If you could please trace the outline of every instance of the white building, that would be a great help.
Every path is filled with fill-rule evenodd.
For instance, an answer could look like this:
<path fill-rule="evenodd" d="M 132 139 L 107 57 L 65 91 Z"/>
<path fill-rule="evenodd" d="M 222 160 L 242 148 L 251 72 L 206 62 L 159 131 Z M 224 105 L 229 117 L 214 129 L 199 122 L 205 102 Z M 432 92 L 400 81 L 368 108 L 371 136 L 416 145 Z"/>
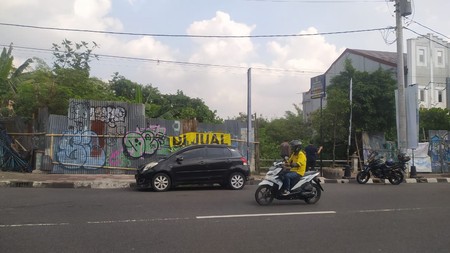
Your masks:
<path fill-rule="evenodd" d="M 431 108 L 435 107 L 442 108 L 446 108 L 450 105 L 447 101 L 448 97 L 448 90 L 446 91 L 446 84 L 450 76 L 449 57 L 449 51 L 450 44 L 434 35 L 429 34 L 425 37 L 421 37 L 407 40 L 407 53 L 408 51 L 407 64 L 408 68 L 406 85 L 418 85 L 419 106 L 422 108 Z"/>

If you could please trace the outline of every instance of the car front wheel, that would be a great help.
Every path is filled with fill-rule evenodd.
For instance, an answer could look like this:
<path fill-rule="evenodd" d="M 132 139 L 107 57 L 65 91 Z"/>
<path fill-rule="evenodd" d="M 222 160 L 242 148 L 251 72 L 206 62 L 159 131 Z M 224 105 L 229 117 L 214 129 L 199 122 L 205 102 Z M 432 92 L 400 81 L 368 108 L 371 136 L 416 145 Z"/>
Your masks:
<path fill-rule="evenodd" d="M 171 187 L 171 181 L 170 177 L 166 174 L 162 173 L 159 173 L 155 175 L 152 180 L 152 187 L 154 190 L 159 192 L 166 191 Z"/>
<path fill-rule="evenodd" d="M 235 190 L 239 190 L 243 188 L 245 184 L 245 177 L 242 173 L 238 172 L 235 172 L 230 175 L 228 183 L 230 189 Z"/>

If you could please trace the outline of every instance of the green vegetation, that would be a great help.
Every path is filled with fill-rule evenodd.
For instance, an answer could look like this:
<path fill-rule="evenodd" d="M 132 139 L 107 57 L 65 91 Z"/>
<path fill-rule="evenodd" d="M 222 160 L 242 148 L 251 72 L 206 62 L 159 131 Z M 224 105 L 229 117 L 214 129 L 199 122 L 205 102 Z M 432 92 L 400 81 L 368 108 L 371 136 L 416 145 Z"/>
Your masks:
<path fill-rule="evenodd" d="M 145 104 L 145 116 L 149 118 L 178 119 L 195 119 L 200 122 L 209 123 L 220 123 L 224 121 L 200 99 L 187 97 L 180 89 L 176 94 L 161 94 L 159 90 L 151 85 L 143 85 L 130 80 L 116 72 L 107 83 L 95 77 L 90 77 L 90 60 L 97 58 L 93 53 L 97 45 L 94 41 L 91 45 L 85 42 L 77 43 L 65 40 L 60 44 L 53 44 L 55 61 L 51 68 L 42 60 L 35 58 L 27 60 L 17 68 L 13 67 L 12 46 L 3 49 L 0 58 L 0 117 L 9 117 L 17 115 L 30 119 L 35 116 L 39 108 L 48 108 L 50 114 L 67 115 L 68 102 L 70 98 L 95 100 L 120 101 Z M 349 83 L 351 78 L 353 85 L 353 97 L 352 104 L 354 137 L 364 131 L 371 132 L 384 132 L 388 140 L 396 140 L 395 100 L 394 93 L 396 82 L 389 71 L 379 70 L 372 73 L 355 71 L 350 62 L 346 62 L 345 70 L 333 79 L 327 91 L 327 106 L 313 113 L 307 122 L 303 118 L 303 113 L 299 106 L 294 104 L 294 111 L 286 111 L 284 117 L 268 120 L 261 116 L 256 119 L 256 124 L 261 158 L 271 159 L 279 157 L 279 145 L 284 140 L 298 139 L 306 143 L 312 141 L 317 145 L 324 145 L 323 159 L 346 159 L 350 110 Z M 423 141 L 428 130 L 450 130 L 450 115 L 447 109 L 420 109 L 420 140 Z M 234 119 L 246 120 L 246 115 L 241 113 Z M 10 101 L 14 101 L 14 110 L 7 106 Z M 29 67 L 34 62 L 34 69 Z"/>
<path fill-rule="evenodd" d="M 188 97 L 181 90 L 174 94 L 161 94 L 158 89 L 149 85 L 144 85 L 133 82 L 115 72 L 108 84 L 95 77 L 90 77 L 90 61 L 97 58 L 92 52 L 98 45 L 92 41 L 93 46 L 86 42 L 74 43 L 65 39 L 61 44 L 53 44 L 55 60 L 51 68 L 40 59 L 34 59 L 37 64 L 34 69 L 28 69 L 32 59 L 28 60 L 17 69 L 13 68 L 12 45 L 8 51 L 4 48 L 0 58 L 0 110 L 1 116 L 5 117 L 18 115 L 26 119 L 30 119 L 35 116 L 39 108 L 47 107 L 50 114 L 66 115 L 70 99 L 104 100 L 109 101 L 122 101 L 132 103 L 144 103 L 146 116 L 150 118 L 179 119 L 195 119 L 200 122 L 211 123 L 219 123 L 223 121 L 217 116 L 215 111 L 210 110 L 201 99 Z M 8 101 L 14 101 L 14 111 L 7 109 Z"/>

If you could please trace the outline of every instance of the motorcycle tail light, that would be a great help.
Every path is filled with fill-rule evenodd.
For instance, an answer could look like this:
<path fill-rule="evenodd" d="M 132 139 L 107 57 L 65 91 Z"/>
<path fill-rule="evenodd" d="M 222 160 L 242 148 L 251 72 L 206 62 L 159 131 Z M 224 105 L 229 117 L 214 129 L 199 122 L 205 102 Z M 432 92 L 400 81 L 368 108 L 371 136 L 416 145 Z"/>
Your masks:
<path fill-rule="evenodd" d="M 243 165 L 249 165 L 247 163 L 247 159 L 243 157 L 241 157 L 241 159 L 243 163 Z"/>

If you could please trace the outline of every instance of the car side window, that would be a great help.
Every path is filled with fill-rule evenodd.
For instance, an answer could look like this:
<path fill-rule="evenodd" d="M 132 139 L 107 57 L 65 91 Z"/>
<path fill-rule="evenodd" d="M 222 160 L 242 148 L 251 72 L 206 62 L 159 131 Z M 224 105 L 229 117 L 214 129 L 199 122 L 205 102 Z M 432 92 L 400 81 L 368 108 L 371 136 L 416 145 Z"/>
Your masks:
<path fill-rule="evenodd" d="M 208 158 L 215 158 L 230 157 L 231 154 L 228 149 L 222 148 L 214 148 L 212 147 L 207 149 L 207 154 Z"/>
<path fill-rule="evenodd" d="M 197 159 L 201 159 L 201 158 L 205 157 L 205 149 L 203 148 L 199 148 L 195 149 L 187 150 L 187 151 L 180 154 L 183 158 L 183 160 Z"/>

